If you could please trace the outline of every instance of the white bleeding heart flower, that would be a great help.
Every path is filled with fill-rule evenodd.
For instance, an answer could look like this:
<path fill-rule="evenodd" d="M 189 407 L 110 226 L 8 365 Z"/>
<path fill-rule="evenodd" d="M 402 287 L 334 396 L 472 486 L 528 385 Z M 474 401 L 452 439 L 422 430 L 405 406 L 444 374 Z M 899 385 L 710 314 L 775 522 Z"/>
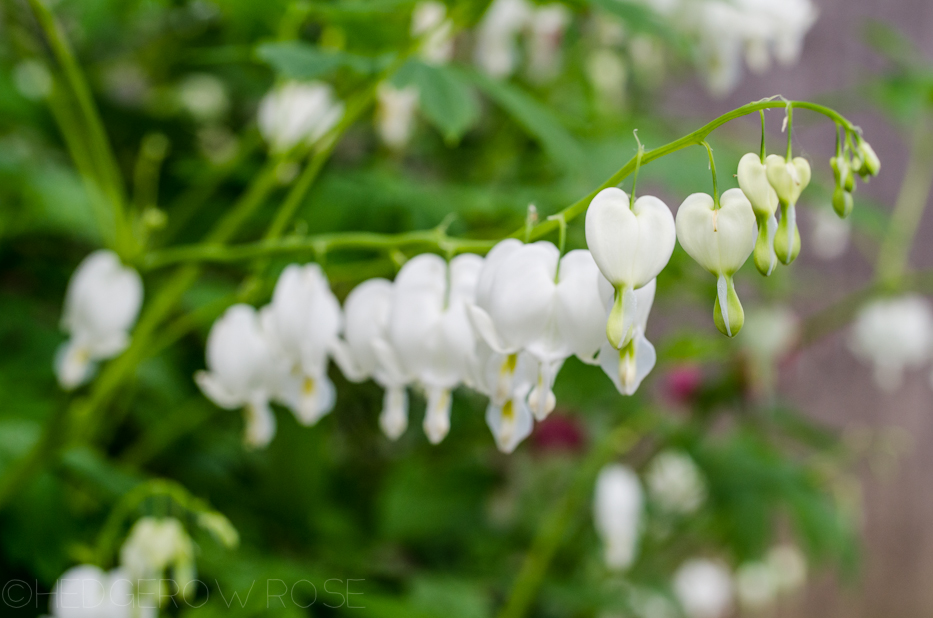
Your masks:
<path fill-rule="evenodd" d="M 511 453 L 532 432 L 534 419 L 527 400 L 538 374 L 538 361 L 527 353 L 499 354 L 480 341 L 478 349 L 474 389 L 490 397 L 486 412 L 486 422 L 494 436 L 498 449 L 505 453 Z"/>
<path fill-rule="evenodd" d="M 768 552 L 766 560 L 776 578 L 777 588 L 780 593 L 792 593 L 803 587 L 807 578 L 807 559 L 798 547 L 788 544 L 773 546 Z"/>
<path fill-rule="evenodd" d="M 123 265 L 116 254 L 107 250 L 98 250 L 86 257 L 77 268 L 68 284 L 61 323 L 62 328 L 71 338 L 59 348 L 55 361 L 55 370 L 60 386 L 69 390 L 80 386 L 91 378 L 99 361 L 114 357 L 124 350 L 130 343 L 129 331 L 135 323 L 143 300 L 142 280 L 136 271 Z"/>
<path fill-rule="evenodd" d="M 293 264 L 285 268 L 276 283 L 271 303 L 260 312 L 263 328 L 270 342 L 277 366 L 284 367 L 274 397 L 292 410 L 299 422 L 305 425 L 312 425 L 333 409 L 336 396 L 334 385 L 327 375 L 328 360 L 332 355 L 336 355 L 342 326 L 342 317 L 339 303 L 331 291 L 325 275 L 318 264 L 297 265 Z"/>
<path fill-rule="evenodd" d="M 656 278 L 670 260 L 676 237 L 674 217 L 663 201 L 651 196 L 642 196 L 630 204 L 629 196 L 619 188 L 608 188 L 598 193 L 589 205 L 586 216 L 585 228 L 587 244 L 600 271 L 615 289 L 615 301 L 606 326 L 606 334 L 610 343 L 619 350 L 627 345 L 632 337 L 637 308 L 634 292 Z"/>
<path fill-rule="evenodd" d="M 767 176 L 767 167 L 762 161 L 759 155 L 754 153 L 747 153 L 741 159 L 738 166 L 737 177 L 739 186 L 750 202 L 754 211 L 758 227 L 758 235 L 753 256 L 756 267 L 762 275 L 770 276 L 778 260 L 774 248 L 774 239 L 778 226 L 776 215 L 779 199 Z"/>
<path fill-rule="evenodd" d="M 880 298 L 870 301 L 858 311 L 853 324 L 849 346 L 853 353 L 860 359 L 873 365 L 875 381 L 879 387 L 886 391 L 893 392 L 901 386 L 905 369 L 917 368 L 925 364 L 933 354 L 933 311 L 928 300 L 918 295 L 911 294 L 893 298 Z"/>
<path fill-rule="evenodd" d="M 532 7 L 527 0 L 494 0 L 485 13 L 476 31 L 476 42 L 474 48 L 474 60 L 481 70 L 495 78 L 506 78 L 514 72 L 518 59 L 517 38 L 519 33 L 528 25 L 533 13 Z"/>
<path fill-rule="evenodd" d="M 781 210 L 781 218 L 774 237 L 774 249 L 779 260 L 785 264 L 790 264 L 799 254 L 801 243 L 796 221 L 796 204 L 802 192 L 809 184 L 811 177 L 811 170 L 808 161 L 801 157 L 796 157 L 789 161 L 778 155 L 769 155 L 766 160 L 767 176 L 779 199 Z"/>
<path fill-rule="evenodd" d="M 155 618 L 158 609 L 153 602 L 134 598 L 132 576 L 122 569 L 114 569 L 108 573 L 92 565 L 79 565 L 68 570 L 58 579 L 53 588 L 49 602 L 49 613 L 54 618 Z"/>
<path fill-rule="evenodd" d="M 635 393 L 643 380 L 655 366 L 657 358 L 655 348 L 647 339 L 645 333 L 656 290 L 656 278 L 634 292 L 636 308 L 632 339 L 619 351 L 606 340 L 600 350 L 598 360 L 602 369 L 613 382 L 620 394 L 631 395 Z M 599 288 L 604 305 L 609 312 L 614 302 L 614 288 L 601 276 Z"/>
<path fill-rule="evenodd" d="M 606 566 L 615 570 L 628 569 L 635 560 L 641 531 L 644 503 L 644 493 L 637 475 L 628 467 L 617 464 L 611 464 L 601 469 L 596 482 L 594 508 L 594 525 L 603 543 Z"/>
<path fill-rule="evenodd" d="M 727 569 L 719 563 L 704 559 L 690 559 L 682 564 L 674 574 L 673 588 L 676 596 L 688 618 L 722 618 L 731 610 L 733 603 L 733 584 L 731 575 Z"/>
<path fill-rule="evenodd" d="M 696 512 L 704 502 L 707 493 L 706 482 L 702 473 L 691 457 L 682 451 L 665 450 L 655 456 L 648 465 L 646 472 L 646 481 L 650 497 L 666 511 L 684 515 Z"/>
<path fill-rule="evenodd" d="M 564 6 L 556 3 L 538 7 L 534 10 L 529 21 L 528 64 L 528 73 L 531 79 L 540 83 L 548 81 L 556 77 L 560 70 L 561 62 L 561 45 L 564 32 L 571 20 L 571 12 Z"/>
<path fill-rule="evenodd" d="M 483 259 L 477 255 L 465 254 L 456 257 L 448 263 L 437 255 L 421 254 L 406 262 L 395 280 L 389 326 L 390 342 L 406 375 L 414 376 L 427 392 L 428 404 L 423 428 L 430 442 L 437 444 L 448 434 L 450 426 L 451 390 L 469 377 L 471 363 L 475 363 L 476 340 L 467 313 L 467 304 L 473 304 L 476 284 Z"/>
<path fill-rule="evenodd" d="M 198 371 L 195 376 L 196 382 L 204 394 L 220 407 L 227 409 L 243 408 L 246 425 L 244 440 L 247 446 L 255 448 L 267 445 L 275 434 L 276 426 L 275 416 L 269 406 L 270 397 L 278 388 L 281 365 L 275 362 L 268 335 L 264 332 L 259 316 L 252 306 L 238 304 L 230 307 L 213 325 L 207 339 L 206 351 L 207 371 Z"/>
<path fill-rule="evenodd" d="M 736 569 L 735 578 L 735 594 L 741 608 L 746 611 L 754 613 L 764 611 L 772 607 L 777 599 L 777 580 L 773 571 L 767 563 L 760 561 L 750 561 L 742 564 Z"/>
<path fill-rule="evenodd" d="M 419 103 L 419 92 L 415 86 L 407 86 L 403 88 L 396 88 L 388 82 L 381 82 L 377 89 L 377 106 L 376 125 L 380 137 L 385 144 L 394 150 L 401 150 L 409 143 L 414 127 L 415 116 Z"/>
<path fill-rule="evenodd" d="M 683 203 L 677 212 L 676 221 L 677 237 L 685 251 L 696 261 L 717 278 L 717 296 L 714 306 L 714 320 L 720 332 L 732 338 L 738 333 L 744 321 L 744 312 L 734 288 L 733 275 L 744 263 L 754 248 L 757 232 L 754 212 L 749 201 L 740 189 L 731 189 L 722 194 L 718 210 L 711 195 L 700 193 L 692 194 Z"/>
<path fill-rule="evenodd" d="M 163 518 L 143 517 L 134 524 L 120 551 L 120 559 L 121 565 L 140 588 L 138 592 L 155 595 L 160 588 L 159 581 L 167 576 L 167 570 L 171 569 L 171 576 L 177 590 L 184 595 L 192 594 L 194 590 L 189 584 L 195 580 L 194 555 L 194 543 L 179 520 L 171 517 Z M 155 584 L 155 590 L 142 588 L 145 583 Z"/>
<path fill-rule="evenodd" d="M 275 88 L 264 97 L 260 103 L 258 113 L 258 124 L 260 132 L 273 152 L 279 153 L 288 151 L 300 144 L 313 145 L 323 138 L 341 119 L 344 113 L 344 104 L 336 98 L 330 84 L 314 82 L 287 82 Z"/>
<path fill-rule="evenodd" d="M 406 387 L 411 381 L 410 376 L 406 375 L 389 341 L 389 322 L 392 308 L 393 292 L 392 282 L 384 279 L 376 278 L 361 283 L 348 295 L 344 305 L 345 323 L 344 336 L 348 345 L 353 364 L 358 368 L 354 371 L 340 365 L 349 379 L 363 379 L 370 377 L 385 389 L 384 403 L 379 422 L 384 433 L 391 439 L 395 440 L 403 434 L 408 424 L 408 397 Z"/>
<path fill-rule="evenodd" d="M 447 8 L 444 3 L 436 1 L 425 1 L 417 4 L 414 8 L 410 30 L 412 37 L 423 37 L 420 50 L 420 56 L 426 61 L 433 64 L 444 64 L 450 61 L 454 53 L 453 22 L 447 18 Z"/>
<path fill-rule="evenodd" d="M 599 272 L 589 252 L 582 250 L 571 251 L 561 258 L 559 250 L 551 243 L 541 242 L 525 245 L 511 241 L 503 241 L 491 251 L 478 281 L 476 304 L 470 308 L 471 319 L 478 333 L 492 349 L 505 357 L 524 350 L 538 361 L 538 377 L 528 399 L 537 420 L 543 419 L 554 407 L 553 382 L 564 360 L 572 354 L 591 364 L 604 338 L 602 323 L 605 315 L 598 289 Z"/>

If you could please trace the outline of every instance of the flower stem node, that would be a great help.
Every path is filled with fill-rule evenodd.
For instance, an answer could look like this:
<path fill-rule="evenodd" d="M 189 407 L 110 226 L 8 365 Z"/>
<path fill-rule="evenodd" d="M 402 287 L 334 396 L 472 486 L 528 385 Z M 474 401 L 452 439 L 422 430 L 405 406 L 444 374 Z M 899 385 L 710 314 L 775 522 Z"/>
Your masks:
<path fill-rule="evenodd" d="M 610 343 L 617 349 L 623 349 L 632 339 L 637 302 L 634 292 L 652 281 L 668 263 L 674 248 L 676 236 L 674 219 L 668 207 L 658 197 L 642 196 L 632 203 L 625 192 L 617 188 L 608 188 L 596 194 L 587 211 L 585 228 L 587 244 L 599 269 L 615 289 L 614 302 L 607 322 L 606 333 Z"/>
<path fill-rule="evenodd" d="M 755 247 L 757 231 L 754 212 L 748 199 L 740 189 L 730 189 L 723 194 L 720 201 L 720 208 L 716 209 L 712 196 L 702 193 L 693 194 L 686 199 L 677 212 L 676 223 L 677 237 L 685 251 L 696 261 L 717 278 L 717 296 L 714 306 L 714 320 L 720 331 L 730 337 L 736 336 L 744 321 L 744 314 L 733 285 L 733 275 L 745 262 Z"/>

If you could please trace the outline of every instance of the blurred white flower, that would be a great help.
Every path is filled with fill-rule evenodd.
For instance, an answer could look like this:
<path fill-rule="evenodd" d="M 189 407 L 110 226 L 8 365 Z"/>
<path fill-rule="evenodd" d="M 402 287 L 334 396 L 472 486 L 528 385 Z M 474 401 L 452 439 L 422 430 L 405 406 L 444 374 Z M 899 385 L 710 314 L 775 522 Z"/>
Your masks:
<path fill-rule="evenodd" d="M 158 592 L 167 595 L 180 593 L 183 597 L 195 593 L 190 583 L 195 579 L 194 552 L 194 544 L 179 520 L 172 518 L 143 517 L 134 524 L 120 551 L 121 566 L 138 587 L 137 592 L 146 595 Z M 162 590 L 160 585 L 170 569 L 174 589 Z"/>
<path fill-rule="evenodd" d="M 621 350 L 627 346 L 634 335 L 638 300 L 634 292 L 650 283 L 668 263 L 676 242 L 674 218 L 667 206 L 655 196 L 642 196 L 630 204 L 629 196 L 619 188 L 608 188 L 599 192 L 592 200 L 586 214 L 585 229 L 587 244 L 600 271 L 614 289 L 614 301 L 606 325 L 606 336 L 614 348 Z M 647 320 L 647 312 L 643 317 Z"/>
<path fill-rule="evenodd" d="M 775 574 L 769 564 L 762 562 L 755 561 L 741 564 L 735 574 L 735 586 L 736 596 L 741 607 L 746 610 L 754 612 L 759 612 L 766 609 L 774 604 L 778 592 Z"/>
<path fill-rule="evenodd" d="M 799 59 L 805 35 L 816 21 L 817 12 L 811 0 L 736 0 L 732 2 L 722 2 L 718 0 L 641 0 L 644 4 L 653 10 L 680 34 L 696 42 L 696 61 L 710 92 L 716 96 L 724 96 L 733 90 L 741 78 L 743 60 L 753 72 L 760 73 L 770 68 L 772 56 L 785 66 L 795 64 Z"/>
<path fill-rule="evenodd" d="M 678 608 L 674 602 L 665 596 L 656 592 L 642 589 L 636 589 L 631 592 L 630 601 L 633 612 L 640 618 L 680 618 L 681 614 Z"/>
<path fill-rule="evenodd" d="M 550 4 L 536 8 L 532 13 L 529 25 L 528 60 L 528 74 L 534 81 L 545 82 L 557 76 L 561 67 L 561 46 L 564 32 L 571 20 L 571 12 L 562 4 Z"/>
<path fill-rule="evenodd" d="M 157 610 L 147 604 L 138 602 L 134 599 L 132 583 L 129 574 L 119 568 L 107 573 L 92 565 L 80 565 L 67 570 L 55 583 L 49 602 L 49 612 L 53 618 L 155 618 Z"/>
<path fill-rule="evenodd" d="M 143 298 L 142 280 L 136 271 L 123 265 L 116 254 L 107 250 L 97 250 L 84 259 L 73 274 L 67 288 L 61 325 L 71 338 L 59 348 L 55 361 L 55 370 L 60 385 L 67 390 L 73 389 L 89 380 L 95 371 L 97 362 L 114 357 L 124 350 L 130 343 L 129 331 L 135 323 Z"/>
<path fill-rule="evenodd" d="M 106 94 L 113 100 L 122 105 L 130 107 L 142 106 L 150 100 L 153 94 L 153 90 L 150 78 L 141 66 L 131 61 L 121 60 L 106 67 L 101 76 Z"/>
<path fill-rule="evenodd" d="M 587 75 L 601 105 L 609 110 L 621 108 L 625 103 L 628 72 L 626 62 L 618 51 L 606 48 L 601 48 L 594 51 L 587 57 L 585 67 Z"/>
<path fill-rule="evenodd" d="M 769 307 L 754 307 L 747 312 L 742 336 L 739 341 L 747 353 L 752 372 L 752 379 L 756 382 L 768 393 L 775 387 L 777 363 L 789 354 L 797 344 L 800 333 L 800 323 L 798 317 L 788 306 L 771 306 Z"/>
<path fill-rule="evenodd" d="M 733 583 L 729 571 L 719 563 L 704 559 L 690 559 L 682 564 L 674 574 L 673 587 L 676 596 L 688 618 L 722 618 L 731 610 L 733 599 Z"/>
<path fill-rule="evenodd" d="M 190 74 L 178 85 L 177 96 L 182 107 L 197 120 L 201 122 L 209 122 L 219 119 L 229 111 L 230 103 L 225 86 L 220 79 L 211 74 Z"/>
<path fill-rule="evenodd" d="M 447 17 L 447 8 L 442 2 L 434 1 L 419 2 L 415 7 L 412 15 L 411 34 L 415 38 L 424 36 L 419 54 L 426 61 L 433 64 L 444 64 L 450 61 L 454 53 L 453 24 Z"/>
<path fill-rule="evenodd" d="M 641 484 L 636 474 L 628 467 L 617 464 L 612 464 L 603 468 L 596 481 L 594 508 L 594 522 L 596 529 L 604 544 L 605 562 L 609 568 L 617 570 L 628 569 L 635 560 L 641 528 L 644 498 Z"/>
<path fill-rule="evenodd" d="M 811 232 L 812 242 L 812 250 L 817 257 L 824 260 L 832 260 L 844 255 L 850 240 L 852 224 L 850 218 L 842 219 L 829 208 L 815 208 L 810 210 L 813 228 Z"/>
<path fill-rule="evenodd" d="M 745 262 L 754 248 L 757 234 L 756 218 L 750 202 L 741 189 L 729 189 L 721 195 L 719 210 L 715 209 L 713 198 L 709 194 L 697 193 L 688 196 L 678 210 L 676 217 L 677 239 L 686 252 L 705 269 L 717 277 L 717 296 L 714 306 L 714 319 L 719 330 L 730 337 L 737 335 L 744 323 L 744 312 L 734 288 L 733 275 Z"/>
<path fill-rule="evenodd" d="M 681 514 L 689 514 L 697 511 L 706 499 L 706 482 L 702 473 L 691 457 L 683 452 L 667 450 L 656 455 L 649 464 L 646 473 L 646 481 L 650 497 L 665 511 Z"/>
<path fill-rule="evenodd" d="M 528 25 L 534 10 L 527 0 L 494 0 L 485 13 L 476 31 L 476 40 L 474 48 L 474 60 L 481 70 L 495 78 L 506 78 L 514 72 L 519 60 L 517 38 L 521 31 Z"/>
<path fill-rule="evenodd" d="M 196 381 L 203 393 L 217 405 L 226 409 L 243 408 L 246 426 L 244 441 L 247 446 L 256 448 L 267 445 L 275 434 L 276 426 L 275 416 L 269 406 L 269 400 L 278 387 L 278 376 L 281 372 L 281 367 L 275 365 L 269 340 L 261 325 L 259 316 L 253 307 L 241 304 L 231 306 L 213 325 L 207 340 L 206 351 L 207 371 L 198 371 L 195 376 Z"/>
<path fill-rule="evenodd" d="M 774 546 L 766 555 L 766 562 L 772 570 L 778 592 L 787 594 L 797 591 L 806 583 L 807 575 L 807 563 L 806 558 L 797 546 L 786 544 Z"/>
<path fill-rule="evenodd" d="M 39 100 L 48 96 L 51 92 L 53 84 L 51 74 L 45 64 L 37 60 L 28 59 L 20 62 L 14 67 L 12 75 L 14 85 L 21 95 L 31 100 Z"/>
<path fill-rule="evenodd" d="M 919 367 L 926 363 L 933 353 L 933 311 L 928 300 L 918 295 L 911 294 L 898 297 L 873 299 L 859 309 L 853 325 L 849 343 L 851 351 L 860 359 L 873 365 L 875 380 L 879 387 L 888 392 L 898 389 L 902 383 L 904 370 Z"/>
<path fill-rule="evenodd" d="M 377 106 L 376 124 L 379 136 L 386 145 L 395 150 L 401 150 L 408 144 L 413 131 L 416 114 L 419 104 L 419 93 L 416 87 L 412 85 L 399 89 L 386 82 L 381 82 L 377 90 Z"/>
<path fill-rule="evenodd" d="M 313 145 L 326 135 L 343 118 L 344 104 L 336 98 L 330 85 L 320 82 L 287 82 L 277 87 L 266 95 L 260 103 L 258 113 L 259 130 L 273 152 L 286 152 L 300 144 Z"/>
<path fill-rule="evenodd" d="M 616 387 L 620 394 L 631 395 L 635 393 L 643 380 L 654 368 L 657 358 L 655 348 L 646 338 L 647 321 L 652 307 L 656 288 L 656 279 L 652 279 L 647 285 L 635 290 L 635 316 L 631 340 L 621 349 L 616 349 L 607 339 L 600 349 L 598 359 L 600 366 Z M 600 295 L 608 314 L 613 306 L 614 289 L 604 277 L 600 277 L 599 286 Z"/>
<path fill-rule="evenodd" d="M 464 254 L 456 257 L 448 263 L 437 255 L 421 254 L 405 263 L 395 280 L 389 327 L 390 341 L 401 365 L 399 374 L 414 376 L 427 392 L 428 404 L 424 421 L 424 430 L 431 442 L 437 444 L 448 434 L 450 426 L 451 391 L 469 376 L 470 366 L 474 361 L 476 341 L 467 313 L 467 305 L 473 302 L 476 283 L 483 259 L 474 254 Z"/>
<path fill-rule="evenodd" d="M 589 251 L 574 250 L 561 257 L 558 248 L 547 241 L 524 245 L 514 239 L 501 242 L 490 252 L 477 287 L 476 304 L 470 308 L 470 315 L 477 332 L 490 347 L 504 357 L 525 350 L 539 363 L 537 380 L 529 396 L 529 404 L 538 421 L 547 416 L 555 405 L 552 389 L 556 375 L 565 359 L 573 354 L 591 364 L 605 337 L 602 324 L 605 315 L 598 289 L 599 272 Z"/>
<path fill-rule="evenodd" d="M 327 375 L 328 361 L 339 344 L 339 336 L 342 326 L 342 316 L 339 303 L 331 291 L 327 279 L 319 265 L 313 263 L 302 266 L 292 264 L 285 268 L 277 281 L 271 303 L 261 310 L 261 321 L 277 366 L 285 366 L 275 393 L 275 398 L 291 409 L 299 422 L 305 425 L 313 425 L 333 408 L 336 396 L 334 385 Z"/>
<path fill-rule="evenodd" d="M 348 379 L 359 380 L 371 377 L 385 389 L 384 403 L 380 418 L 380 427 L 390 439 L 397 439 L 406 430 L 408 422 L 408 398 L 406 387 L 411 381 L 411 377 L 405 374 L 389 340 L 389 322 L 392 308 L 393 292 L 392 282 L 376 277 L 360 284 L 347 296 L 344 306 L 346 324 L 344 335 L 350 351 L 350 368 L 346 362 L 339 363 Z"/>

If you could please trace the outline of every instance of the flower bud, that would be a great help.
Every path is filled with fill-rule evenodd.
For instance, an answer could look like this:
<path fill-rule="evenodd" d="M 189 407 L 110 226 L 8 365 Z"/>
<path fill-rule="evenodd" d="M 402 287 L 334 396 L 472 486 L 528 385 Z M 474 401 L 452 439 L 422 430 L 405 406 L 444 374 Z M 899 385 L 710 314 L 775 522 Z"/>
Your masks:
<path fill-rule="evenodd" d="M 832 200 L 832 204 L 835 211 L 840 218 L 844 218 L 848 217 L 852 210 L 853 206 L 853 199 L 852 194 L 841 186 L 837 186 L 834 191 Z"/>
<path fill-rule="evenodd" d="M 780 201 L 787 204 L 796 204 L 800 195 L 810 182 L 811 174 L 810 166 L 807 160 L 801 157 L 796 157 L 789 161 L 778 155 L 769 155 L 766 160 L 767 176 Z"/>
<path fill-rule="evenodd" d="M 738 183 L 741 189 L 750 202 L 760 225 L 763 220 L 775 214 L 778 205 L 778 197 L 774 189 L 768 181 L 766 165 L 762 163 L 758 154 L 752 153 L 746 153 L 739 162 L 737 174 Z"/>
<path fill-rule="evenodd" d="M 753 255 L 754 262 L 756 267 L 761 274 L 765 276 L 770 276 L 777 262 L 777 257 L 774 248 L 774 238 L 777 230 L 778 224 L 776 217 L 773 213 L 763 223 L 759 221 L 758 234 Z"/>
<path fill-rule="evenodd" d="M 787 265 L 793 262 L 796 258 L 800 251 L 801 245 L 801 240 L 798 228 L 796 224 L 796 210 L 795 205 L 791 204 L 786 205 L 782 204 L 781 208 L 782 214 L 774 239 L 774 248 L 776 256 L 783 264 Z"/>
<path fill-rule="evenodd" d="M 830 163 L 833 170 L 834 178 L 837 186 L 840 186 L 851 192 L 854 187 L 854 179 L 849 161 L 842 155 L 830 158 Z"/>
<path fill-rule="evenodd" d="M 862 160 L 862 164 L 857 170 L 860 175 L 864 177 L 868 175 L 877 176 L 880 170 L 880 160 L 870 145 L 867 141 L 861 140 L 858 145 L 858 151 Z"/>

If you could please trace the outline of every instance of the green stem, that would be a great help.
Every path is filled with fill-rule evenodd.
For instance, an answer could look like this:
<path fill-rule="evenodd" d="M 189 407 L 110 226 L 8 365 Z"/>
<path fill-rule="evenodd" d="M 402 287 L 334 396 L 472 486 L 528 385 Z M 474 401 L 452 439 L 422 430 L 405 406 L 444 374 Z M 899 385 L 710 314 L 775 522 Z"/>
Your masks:
<path fill-rule="evenodd" d="M 201 244 L 175 247 L 151 253 L 140 265 L 143 269 L 155 269 L 174 264 L 203 262 L 226 263 L 280 255 L 312 255 L 342 249 L 368 249 L 380 251 L 402 248 L 416 248 L 445 250 L 452 248 L 454 254 L 466 252 L 486 253 L 497 241 L 453 238 L 434 229 L 396 234 L 385 234 L 361 232 L 322 234 L 303 237 L 289 237 L 280 240 L 259 242 L 230 246 L 211 244 Z"/>
<path fill-rule="evenodd" d="M 789 101 L 786 108 L 787 118 L 787 142 L 786 161 L 789 162 L 792 160 L 792 136 L 793 114 L 793 104 Z"/>
<path fill-rule="evenodd" d="M 42 29 L 72 91 L 87 127 L 90 151 L 93 155 L 98 178 L 112 206 L 118 246 L 118 252 L 125 256 L 131 251 L 132 239 L 127 229 L 124 209 L 125 197 L 121 174 L 87 82 L 60 25 L 48 7 L 40 0 L 28 0 L 37 20 Z"/>
<path fill-rule="evenodd" d="M 720 204 L 718 186 L 718 180 L 713 152 L 709 143 L 704 140 L 701 145 L 705 147 L 708 153 L 709 163 L 712 179 L 713 191 L 712 196 L 713 194 L 714 209 L 720 209 Z"/>
<path fill-rule="evenodd" d="M 876 268 L 876 278 L 882 282 L 894 282 L 907 270 L 909 255 L 933 186 L 933 120 L 929 117 L 924 117 L 915 131 L 910 159 L 890 221 L 888 228 L 881 245 Z"/>
<path fill-rule="evenodd" d="M 729 112 L 711 121 L 702 127 L 687 135 L 665 145 L 646 151 L 641 159 L 643 165 L 685 148 L 701 144 L 710 133 L 734 119 L 766 109 L 783 108 L 791 104 L 797 108 L 810 110 L 823 115 L 842 125 L 853 133 L 858 133 L 858 129 L 847 119 L 834 110 L 818 104 L 801 101 L 776 100 L 772 98 L 750 103 Z M 598 192 L 606 188 L 617 186 L 635 170 L 637 156 L 629 160 L 625 165 L 589 194 L 560 211 L 568 222 L 586 211 L 587 207 Z M 557 224 L 553 221 L 544 221 L 527 236 L 529 241 L 538 239 L 554 230 Z M 509 236 L 522 239 L 525 231 L 524 226 Z"/>
<path fill-rule="evenodd" d="M 151 253 L 141 263 L 142 268 L 153 269 L 181 262 L 231 262 L 275 255 L 310 255 L 322 247 L 327 251 L 335 249 L 361 249 L 388 250 L 406 246 L 421 246 L 427 248 L 442 249 L 441 243 L 453 243 L 456 252 L 470 252 L 485 253 L 496 241 L 451 238 L 444 235 L 438 235 L 436 229 L 393 235 L 354 232 L 329 234 L 280 240 L 266 240 L 256 243 L 229 247 L 213 246 L 203 244 L 177 247 Z M 524 225 L 509 236 L 529 241 L 537 239 L 559 228 L 561 219 L 567 223 L 584 212 L 592 199 L 601 190 L 619 184 L 640 166 L 687 147 L 697 145 L 705 145 L 705 138 L 715 129 L 736 118 L 765 109 L 783 107 L 790 102 L 767 100 L 751 103 L 723 115 L 690 134 L 661 147 L 638 153 L 599 187 L 583 198 L 565 208 L 538 225 L 529 225 L 530 217 Z M 801 102 L 792 102 L 795 106 L 816 111 L 853 130 L 854 126 L 835 111 L 816 104 Z M 719 191 L 714 180 L 714 192 Z"/>
<path fill-rule="evenodd" d="M 527 613 L 545 576 L 552 559 L 564 538 L 565 532 L 591 491 L 597 475 L 604 465 L 630 448 L 636 441 L 636 436 L 628 423 L 624 423 L 611 431 L 590 453 L 579 467 L 569 487 L 549 512 L 545 514 L 531 547 L 523 563 L 506 604 L 499 614 L 499 618 L 520 618 Z"/>

